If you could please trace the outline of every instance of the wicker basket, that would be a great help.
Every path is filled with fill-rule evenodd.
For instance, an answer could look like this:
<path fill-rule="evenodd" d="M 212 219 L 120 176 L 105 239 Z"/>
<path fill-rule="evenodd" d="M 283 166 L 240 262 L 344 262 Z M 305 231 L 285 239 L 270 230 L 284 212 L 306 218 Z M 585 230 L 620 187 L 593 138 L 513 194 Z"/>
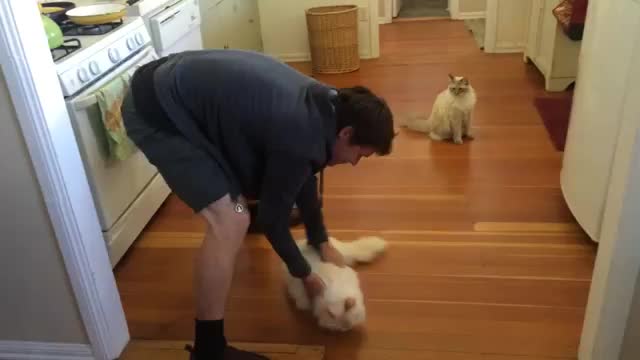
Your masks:
<path fill-rule="evenodd" d="M 345 5 L 343 6 L 327 6 L 310 8 L 306 10 L 306 16 L 313 71 L 317 73 L 343 73 L 357 70 L 360 66 L 358 39 L 358 7 L 354 5 Z"/>

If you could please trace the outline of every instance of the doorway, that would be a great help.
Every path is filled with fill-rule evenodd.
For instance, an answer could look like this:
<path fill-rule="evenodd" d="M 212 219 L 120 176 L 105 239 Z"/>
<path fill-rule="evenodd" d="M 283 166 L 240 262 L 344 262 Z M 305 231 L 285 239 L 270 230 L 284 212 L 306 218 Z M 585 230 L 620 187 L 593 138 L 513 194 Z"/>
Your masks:
<path fill-rule="evenodd" d="M 401 19 L 426 18 L 450 18 L 449 5 L 449 0 L 394 0 L 394 17 Z"/>

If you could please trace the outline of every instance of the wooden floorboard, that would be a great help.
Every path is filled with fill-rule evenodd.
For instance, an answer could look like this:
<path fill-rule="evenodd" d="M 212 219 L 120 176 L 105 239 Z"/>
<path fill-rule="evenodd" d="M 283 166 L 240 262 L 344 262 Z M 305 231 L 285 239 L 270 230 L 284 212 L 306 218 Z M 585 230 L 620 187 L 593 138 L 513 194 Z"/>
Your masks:
<path fill-rule="evenodd" d="M 169 341 L 147 340 L 134 340 L 128 346 L 120 360 L 179 360 L 186 359 L 187 355 L 184 349 L 185 344 L 191 343 L 188 341 Z M 323 360 L 325 351 L 322 346 L 305 346 L 285 344 L 269 344 L 265 343 L 261 344 L 251 343 L 232 343 L 231 345 L 244 350 L 257 352 L 265 355 L 274 360 Z"/>
<path fill-rule="evenodd" d="M 366 297 L 368 317 L 364 328 L 340 335 L 320 331 L 309 316 L 296 311 L 284 295 L 282 265 L 262 235 L 249 235 L 239 257 L 225 322 L 229 339 L 240 342 L 324 346 L 325 359 L 492 360 L 532 360 L 575 359 L 591 278 L 596 248 L 576 224 L 563 199 L 559 184 L 562 155 L 554 150 L 532 101 L 543 92 L 543 79 L 533 66 L 523 63 L 521 54 L 483 54 L 461 22 L 445 21 L 402 22 L 381 26 L 381 59 L 363 61 L 360 71 L 344 75 L 325 75 L 318 78 L 336 86 L 367 85 L 387 99 L 397 118 L 414 111 L 429 112 L 434 97 L 447 85 L 447 72 L 468 76 L 479 96 L 474 118 L 476 140 L 459 145 L 430 141 L 423 135 L 400 130 L 391 156 L 364 160 L 356 167 L 343 166 L 327 169 L 325 179 L 325 218 L 331 235 L 347 241 L 363 235 L 380 235 L 389 241 L 388 251 L 378 262 L 359 268 Z M 170 197 L 117 268 L 116 277 L 133 339 L 173 341 L 193 337 L 192 263 L 205 226 L 179 199 Z M 308 73 L 309 63 L 291 65 Z M 293 229 L 295 237 L 304 237 L 303 227 Z"/>

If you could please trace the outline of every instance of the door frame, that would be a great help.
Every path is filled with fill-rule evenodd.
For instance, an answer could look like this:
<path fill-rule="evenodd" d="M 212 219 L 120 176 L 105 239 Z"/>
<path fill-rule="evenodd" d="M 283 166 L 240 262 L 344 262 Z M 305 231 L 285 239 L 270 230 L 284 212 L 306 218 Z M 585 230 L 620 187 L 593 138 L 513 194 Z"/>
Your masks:
<path fill-rule="evenodd" d="M 59 246 L 91 348 L 93 359 L 108 360 L 118 358 L 129 340 L 129 333 L 123 309 L 90 188 L 54 65 L 45 36 L 36 33 L 33 29 L 42 29 L 42 21 L 35 2 L 20 0 L 2 0 L 0 4 L 0 53 L 7 54 L 0 57 L 0 64 L 18 120 Z M 29 347 L 31 343 L 14 342 L 14 350 L 23 353 L 21 358 L 29 359 L 37 357 Z"/>
<path fill-rule="evenodd" d="M 459 0 L 448 0 L 448 9 L 452 20 L 453 19 L 460 19 L 460 11 Z"/>
<path fill-rule="evenodd" d="M 393 13 L 392 8 L 393 10 L 393 1 L 395 0 L 375 0 L 378 2 L 375 4 L 380 10 L 380 1 L 382 1 L 384 10 L 384 13 L 380 14 L 379 13 L 378 19 L 379 17 L 379 24 L 388 24 L 392 22 L 393 18 L 392 13 Z"/>

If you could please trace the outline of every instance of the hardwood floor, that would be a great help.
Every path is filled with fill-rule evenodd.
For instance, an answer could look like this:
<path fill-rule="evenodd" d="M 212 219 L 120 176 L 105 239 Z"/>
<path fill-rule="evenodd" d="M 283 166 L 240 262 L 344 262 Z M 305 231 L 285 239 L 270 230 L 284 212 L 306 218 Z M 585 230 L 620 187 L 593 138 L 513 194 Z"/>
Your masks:
<path fill-rule="evenodd" d="M 542 77 L 517 54 L 488 55 L 481 52 L 461 21 L 398 22 L 381 27 L 381 59 L 363 62 L 360 71 L 344 75 L 320 76 L 322 80 L 337 86 L 365 84 L 386 98 L 398 118 L 409 111 L 429 111 L 435 95 L 447 85 L 447 72 L 468 76 L 479 95 L 474 120 L 476 140 L 460 145 L 433 142 L 422 136 L 401 130 L 391 156 L 364 160 L 357 167 L 341 166 L 326 170 L 325 218 L 331 235 L 347 240 L 366 234 L 381 234 L 391 243 L 387 254 L 378 262 L 360 269 L 368 307 L 366 328 L 337 336 L 320 331 L 308 316 L 298 313 L 284 297 L 280 264 L 263 236 L 250 235 L 238 263 L 226 319 L 227 334 L 232 341 L 277 343 L 326 346 L 325 359 L 508 360 L 575 359 L 595 256 L 595 247 L 577 226 L 565 204 L 558 184 L 562 153 L 555 152 L 532 102 L 534 97 L 544 94 Z M 170 197 L 115 272 L 133 339 L 188 340 L 193 336 L 192 260 L 203 233 L 203 224 L 176 198 Z M 297 69 L 309 72 L 309 64 L 294 64 Z M 294 234 L 304 236 L 301 227 Z"/>

